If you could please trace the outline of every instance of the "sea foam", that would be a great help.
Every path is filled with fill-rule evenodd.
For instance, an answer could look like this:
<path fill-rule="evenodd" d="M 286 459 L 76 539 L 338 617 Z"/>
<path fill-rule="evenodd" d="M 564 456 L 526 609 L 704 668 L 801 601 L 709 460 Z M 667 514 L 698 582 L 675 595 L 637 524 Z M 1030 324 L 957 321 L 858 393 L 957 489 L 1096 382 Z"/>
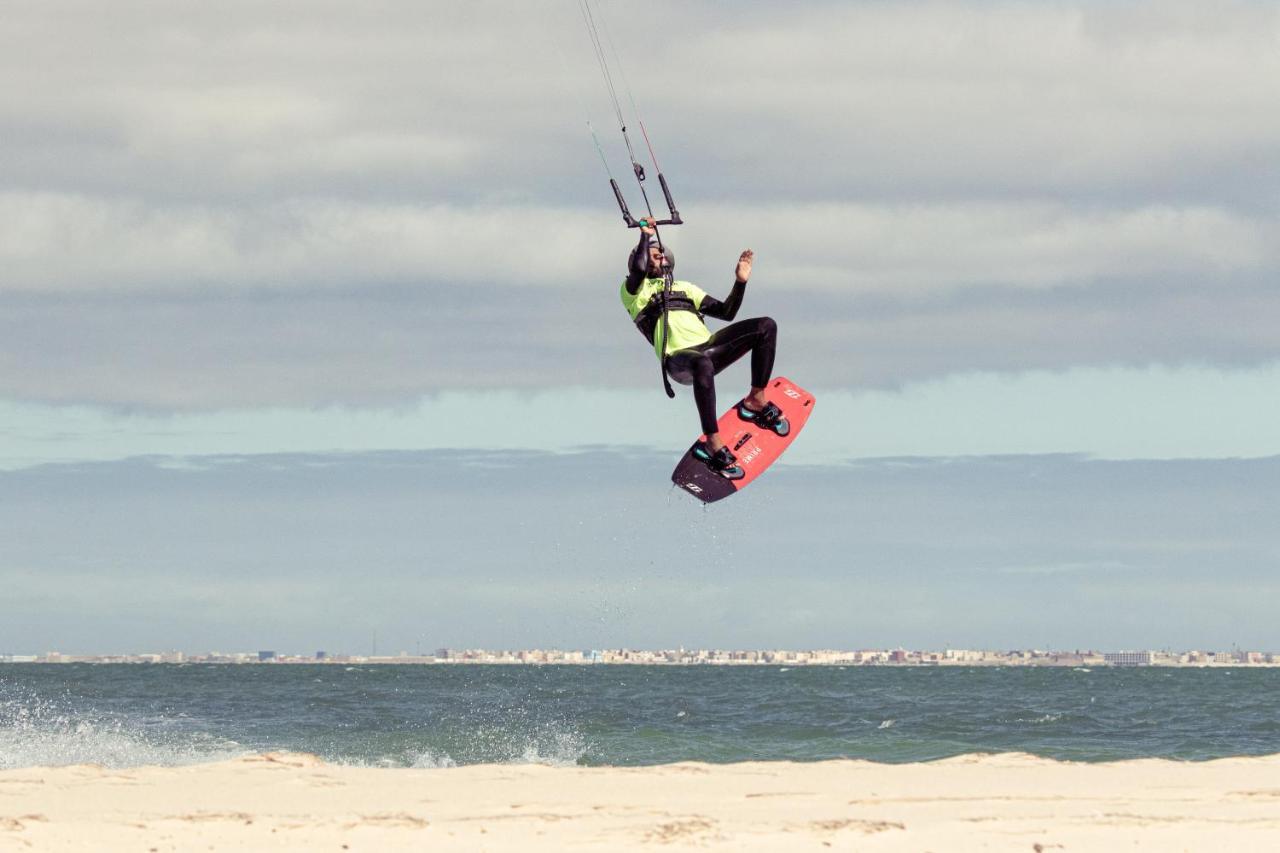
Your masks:
<path fill-rule="evenodd" d="M 203 733 L 145 724 L 116 715 L 83 710 L 71 711 L 50 700 L 28 696 L 4 695 L 4 684 L 0 686 L 0 769 L 87 764 L 116 768 L 144 766 L 173 766 L 213 762 L 241 756 L 249 751 L 233 741 Z"/>

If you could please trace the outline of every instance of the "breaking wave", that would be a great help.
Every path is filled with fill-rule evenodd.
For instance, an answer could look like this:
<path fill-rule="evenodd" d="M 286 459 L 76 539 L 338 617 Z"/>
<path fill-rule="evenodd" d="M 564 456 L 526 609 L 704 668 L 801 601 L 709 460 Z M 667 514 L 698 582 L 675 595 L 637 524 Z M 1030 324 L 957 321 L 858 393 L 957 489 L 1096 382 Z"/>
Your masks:
<path fill-rule="evenodd" d="M 178 766 L 216 762 L 278 750 L 312 754 L 329 763 L 369 767 L 442 768 L 481 763 L 569 766 L 579 763 L 589 750 L 584 736 L 561 723 L 530 720 L 508 709 L 506 719 L 480 722 L 455 720 L 449 723 L 398 729 L 389 725 L 386 729 L 343 737 L 308 735 L 301 726 L 296 732 L 276 731 L 264 738 L 248 736 L 242 741 L 215 735 L 189 716 L 122 714 L 83 706 L 83 701 L 67 695 L 52 698 L 23 691 L 0 678 L 0 770 L 90 764 L 116 769 L 144 766 Z"/>
<path fill-rule="evenodd" d="M 234 741 L 159 720 L 141 720 L 83 709 L 73 710 L 56 701 L 28 696 L 3 695 L 0 691 L 0 769 L 87 764 L 116 768 L 144 766 L 174 766 L 221 761 L 246 754 L 247 750 Z"/>

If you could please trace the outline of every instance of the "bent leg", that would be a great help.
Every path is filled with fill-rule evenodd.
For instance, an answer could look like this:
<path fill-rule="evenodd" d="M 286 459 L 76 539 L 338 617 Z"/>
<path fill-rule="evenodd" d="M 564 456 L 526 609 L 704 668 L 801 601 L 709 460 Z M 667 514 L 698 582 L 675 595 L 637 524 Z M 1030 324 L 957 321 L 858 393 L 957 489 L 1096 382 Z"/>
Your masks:
<path fill-rule="evenodd" d="M 667 371 L 673 380 L 684 385 L 692 385 L 701 423 L 703 433 L 712 439 L 713 445 L 718 445 L 718 419 L 714 381 L 715 375 L 738 360 L 748 352 L 752 352 L 751 365 L 751 383 L 757 396 L 763 397 L 763 390 L 771 378 L 776 350 L 777 325 L 770 317 L 759 317 L 734 323 L 718 331 L 705 343 L 673 353 L 667 358 Z M 764 401 L 756 401 L 763 407 Z"/>
<path fill-rule="evenodd" d="M 708 355 L 698 349 L 684 349 L 671 354 L 667 360 L 667 371 L 673 380 L 680 384 L 693 386 L 695 401 L 698 411 L 703 433 L 709 437 L 718 433 L 718 416 L 716 410 L 716 402 L 714 380 L 716 369 L 712 360 Z"/>
<path fill-rule="evenodd" d="M 748 351 L 752 352 L 751 365 L 751 385 L 755 388 L 764 388 L 771 378 L 776 352 L 777 326 L 774 319 L 767 317 L 760 317 L 737 322 L 718 331 L 708 341 L 696 348 L 712 360 L 716 374 L 742 357 Z"/>

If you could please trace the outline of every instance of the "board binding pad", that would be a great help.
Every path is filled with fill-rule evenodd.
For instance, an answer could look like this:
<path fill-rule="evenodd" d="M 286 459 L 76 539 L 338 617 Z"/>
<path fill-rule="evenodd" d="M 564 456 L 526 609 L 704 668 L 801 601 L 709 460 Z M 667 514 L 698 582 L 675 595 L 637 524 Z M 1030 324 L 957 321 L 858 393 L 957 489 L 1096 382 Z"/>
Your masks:
<path fill-rule="evenodd" d="M 784 377 L 776 377 L 770 381 L 766 389 L 767 398 L 780 408 L 790 427 L 787 436 L 780 436 L 771 430 L 758 427 L 755 423 L 741 419 L 736 410 L 736 402 L 718 421 L 720 435 L 736 458 L 745 475 L 737 480 L 731 480 L 708 467 L 706 463 L 694 456 L 693 446 L 684 454 L 672 474 L 673 483 L 705 503 L 718 501 L 744 488 L 776 461 L 801 431 L 812 411 L 815 400 L 811 394 Z M 705 441 L 706 435 L 701 435 L 698 441 Z"/>

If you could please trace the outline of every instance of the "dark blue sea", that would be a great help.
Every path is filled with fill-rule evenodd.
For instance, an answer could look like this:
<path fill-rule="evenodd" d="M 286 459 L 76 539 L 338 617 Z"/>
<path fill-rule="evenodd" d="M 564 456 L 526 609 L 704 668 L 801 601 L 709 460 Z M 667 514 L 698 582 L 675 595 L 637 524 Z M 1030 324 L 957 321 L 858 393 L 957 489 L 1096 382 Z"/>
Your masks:
<path fill-rule="evenodd" d="M 815 760 L 850 757 L 886 762 L 915 762 L 974 752 L 1022 751 L 1061 759 L 1097 761 L 1150 757 L 1196 760 L 1280 752 L 1280 669 L 1100 669 L 815 667 L 537 666 L 154 665 L 0 664 L 0 769 L 90 762 L 114 767 L 200 763 L 271 750 L 308 751 L 336 763 L 393 767 L 439 767 L 492 762 L 597 765 L 648 765 L 682 761 Z"/>

